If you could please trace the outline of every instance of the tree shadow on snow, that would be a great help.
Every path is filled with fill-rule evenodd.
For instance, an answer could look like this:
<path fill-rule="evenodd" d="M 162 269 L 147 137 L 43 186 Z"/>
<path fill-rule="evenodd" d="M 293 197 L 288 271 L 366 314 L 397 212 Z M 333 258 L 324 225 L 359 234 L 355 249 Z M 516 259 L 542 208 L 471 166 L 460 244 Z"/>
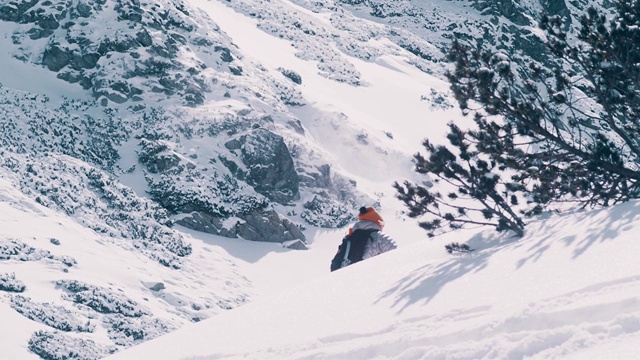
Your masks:
<path fill-rule="evenodd" d="M 595 244 L 607 241 L 614 241 L 624 233 L 640 226 L 640 202 L 634 201 L 607 208 L 579 213 L 569 213 L 560 216 L 560 220 L 552 223 L 545 221 L 536 224 L 532 222 L 526 232 L 525 239 L 532 236 L 539 239 L 533 243 L 523 240 L 518 247 L 524 246 L 528 248 L 528 255 L 518 261 L 517 268 L 521 268 L 528 263 L 537 261 L 553 246 L 560 243 L 567 247 L 573 247 L 573 258 L 579 257 Z"/>
<path fill-rule="evenodd" d="M 524 246 L 524 257 L 515 262 L 515 270 L 540 259 L 551 247 L 564 246 L 572 249 L 574 259 L 582 255 L 595 244 L 607 241 L 614 241 L 625 233 L 633 234 L 635 229 L 640 228 L 640 202 L 636 201 L 598 210 L 581 213 L 570 213 L 531 223 L 527 228 L 524 239 L 507 239 L 506 235 L 489 235 L 485 239 L 482 233 L 477 234 L 466 243 L 477 251 L 454 257 L 444 263 L 429 264 L 415 270 L 408 276 L 399 281 L 391 288 L 384 292 L 376 302 L 395 297 L 392 307 L 400 307 L 398 313 L 418 302 L 429 303 L 442 289 L 445 285 L 468 274 L 478 272 L 486 268 L 490 257 L 499 251 L 509 248 L 522 256 L 522 251 L 516 251 Z"/>
<path fill-rule="evenodd" d="M 468 274 L 478 272 L 487 267 L 488 259 L 498 250 L 513 243 L 513 239 L 504 243 L 504 237 L 493 237 L 490 245 L 481 233 L 471 238 L 467 243 L 477 250 L 483 250 L 478 245 L 485 247 L 484 251 L 477 251 L 456 256 L 444 263 L 429 264 L 415 270 L 408 276 L 399 281 L 392 287 L 383 293 L 379 299 L 374 302 L 377 303 L 385 299 L 395 297 L 392 307 L 400 307 L 397 312 L 400 313 L 410 306 L 419 302 L 429 303 L 441 290 L 445 285 Z"/>

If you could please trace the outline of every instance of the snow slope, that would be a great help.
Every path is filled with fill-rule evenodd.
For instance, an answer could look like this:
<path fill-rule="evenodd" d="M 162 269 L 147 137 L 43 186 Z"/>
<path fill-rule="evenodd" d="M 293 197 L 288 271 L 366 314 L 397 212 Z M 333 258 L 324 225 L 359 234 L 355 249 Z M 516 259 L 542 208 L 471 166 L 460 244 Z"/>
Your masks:
<path fill-rule="evenodd" d="M 0 320 L 12 326 L 0 326 L 0 359 L 37 359 L 27 346 L 35 331 L 53 331 L 49 325 L 27 319 L 12 308 L 19 296 L 30 298 L 33 304 L 65 314 L 72 323 L 96 325 L 92 333 L 62 333 L 49 344 L 59 344 L 62 352 L 85 350 L 86 359 L 99 357 L 184 326 L 181 330 L 115 355 L 115 359 L 244 358 L 335 358 L 339 359 L 500 358 L 637 358 L 640 329 L 640 267 L 635 259 L 640 247 L 632 234 L 639 232 L 637 202 L 592 213 L 580 213 L 536 221 L 528 227 L 526 238 L 516 241 L 495 233 L 455 233 L 427 242 L 423 231 L 402 215 L 402 206 L 393 197 L 392 181 L 408 178 L 423 181 L 411 168 L 411 155 L 419 150 L 423 137 L 442 142 L 447 122 L 461 117 L 447 100 L 447 84 L 435 76 L 417 69 L 416 57 L 385 38 L 374 23 L 340 13 L 337 21 L 330 12 L 302 8 L 308 1 L 219 1 L 189 0 L 190 4 L 206 13 L 238 47 L 247 76 L 229 78 L 229 90 L 239 85 L 237 98 L 225 99 L 222 86 L 214 89 L 200 109 L 184 111 L 185 119 L 200 112 L 217 114 L 230 107 L 278 113 L 274 122 L 295 135 L 289 139 L 289 146 L 303 145 L 305 159 L 315 166 L 329 164 L 333 174 L 343 174 L 382 209 L 387 231 L 399 245 L 398 250 L 331 274 L 328 263 L 346 229 L 306 229 L 310 251 L 292 251 L 273 243 L 257 243 L 204 234 L 180 227 L 173 228 L 194 249 L 177 270 L 167 268 L 133 250 L 129 239 L 94 232 L 82 224 L 85 215 L 68 216 L 43 207 L 19 191 L 16 184 L 0 180 L 0 245 L 20 243 L 36 248 L 37 262 L 16 257 L 0 261 L 0 276 L 12 275 L 27 287 L 20 295 L 0 291 Z M 76 85 L 57 81 L 54 74 L 22 63 L 3 53 L 0 62 L 7 71 L 0 74 L 2 86 L 52 97 L 52 102 L 61 102 L 61 94 L 77 100 L 88 96 Z M 56 282 L 76 280 L 98 287 L 117 299 L 124 295 L 148 313 L 115 327 L 124 315 L 100 313 L 77 302 Z M 271 109 L 273 103 L 246 94 L 266 89 L 250 87 L 272 78 L 288 82 L 279 68 L 293 70 L 302 76 L 301 85 L 286 84 L 301 94 L 306 105 Z M 299 26 L 312 26 L 319 36 L 292 39 L 276 20 L 279 15 L 303 19 Z M 119 176 L 120 181 L 148 200 L 141 169 Z M 122 170 L 138 165 L 136 141 L 131 139 L 120 147 Z M 467 242 L 477 250 L 472 253 L 448 255 L 442 246 L 450 241 Z M 215 148 L 207 137 L 179 144 L 186 149 L 202 149 L 201 160 Z M 2 23 L 0 45 L 9 45 L 14 26 Z M 366 60 L 358 46 L 347 49 L 351 34 L 367 40 L 355 43 L 373 54 Z M 237 10 L 254 2 L 259 16 L 248 16 Z M 291 119 L 299 120 L 304 134 L 284 125 Z M 340 83 L 326 68 L 338 65 Z M 70 258 L 78 262 L 71 266 L 63 264 Z M 283 206 L 277 210 L 286 214 L 291 208 Z M 188 323 L 210 317 L 197 325 Z M 145 334 L 141 340 L 131 334 Z"/>
<path fill-rule="evenodd" d="M 460 234 L 451 234 L 445 239 L 409 244 L 394 251 L 261 298 L 254 302 L 117 354 L 112 359 L 383 359 L 499 359 L 546 358 L 599 359 L 605 358 L 634 359 L 640 351 L 640 268 L 637 261 L 640 245 L 636 235 L 640 229 L 640 203 L 634 202 L 595 212 L 580 212 L 538 220 L 529 225 L 526 236 L 518 241 L 490 232 L 478 233 L 469 238 L 461 238 Z M 472 253 L 448 255 L 442 247 L 442 242 L 465 241 L 476 250 Z"/>
<path fill-rule="evenodd" d="M 48 175 L 52 178 L 35 182 L 55 194 L 64 186 L 85 180 L 79 177 L 45 165 L 59 158 L 83 169 L 89 166 L 72 158 L 58 155 L 34 160 L 33 170 L 0 173 L 0 251 L 0 255 L 13 254 L 12 246 L 23 246 L 24 251 L 0 262 L 0 278 L 13 277 L 26 288 L 20 293 L 0 291 L 0 316 L 13 326 L 2 328 L 0 339 L 1 355 L 12 359 L 37 358 L 29 344 L 42 340 L 33 334 L 44 330 L 50 339 L 39 343 L 60 356 L 82 350 L 81 358 L 97 358 L 223 311 L 326 274 L 329 260 L 345 230 L 309 229 L 306 234 L 312 249 L 307 252 L 286 250 L 279 244 L 249 242 L 207 235 L 176 226 L 175 231 L 194 251 L 180 260 L 181 269 L 166 268 L 134 250 L 140 243 L 116 232 L 106 233 L 90 229 L 87 224 L 105 225 L 92 209 L 79 205 L 76 214 L 66 214 L 36 203 L 38 192 L 24 193 L 33 181 L 27 178 L 21 188 L 21 176 L 29 172 Z M 387 55 L 369 63 L 348 56 L 369 86 L 359 87 L 343 84 L 319 75 L 316 62 L 302 59 L 285 50 L 290 44 L 257 29 L 254 21 L 218 2 L 195 2 L 231 36 L 248 62 L 262 63 L 273 76 L 283 76 L 277 68 L 281 66 L 299 71 L 304 79 L 300 89 L 309 105 L 290 109 L 305 127 L 304 145 L 316 151 L 317 165 L 331 164 L 333 173 L 344 172 L 357 181 L 359 189 L 381 204 L 392 234 L 403 222 L 390 185 L 395 180 L 413 176 L 410 159 L 426 133 L 442 127 L 449 117 L 443 112 L 429 122 L 423 121 L 430 104 L 420 98 L 434 87 L 440 90 L 447 88 L 441 80 L 417 70 L 406 61 L 412 55 Z M 7 92 L 26 99 L 40 95 L 57 104 L 69 99 L 84 101 L 90 97 L 79 86 L 58 80 L 54 74 L 37 66 L 19 61 L 8 52 L 0 55 L 0 63 L 10 71 L 0 73 L 0 82 Z M 93 286 L 92 291 L 107 293 L 107 299 L 119 299 L 143 308 L 146 315 L 128 318 L 120 313 L 101 312 L 75 299 L 59 281 L 77 281 Z M 124 185 L 137 193 L 132 202 L 148 201 L 147 187 L 139 171 L 120 173 L 118 186 Z M 138 165 L 135 139 L 125 139 L 118 150 L 121 156 L 117 164 L 124 170 Z M 209 103 L 194 111 L 211 112 L 234 101 L 242 106 L 249 105 L 212 94 Z M 80 204 L 91 203 L 94 188 L 83 186 L 69 194 Z M 0 43 L 10 47 L 16 24 L 2 22 L 0 26 L 3 36 Z M 201 148 L 200 158 L 206 159 L 212 145 L 203 140 L 182 143 L 185 148 Z M 65 319 L 74 324 L 90 324 L 91 331 L 63 331 Z M 424 235 L 415 227 L 411 227 L 415 236 L 395 236 L 399 244 L 413 242 Z M 38 315 L 21 315 L 15 310 L 22 300 Z M 12 114 L 18 124 L 29 122 L 30 111 Z M 103 108 L 86 106 L 82 111 L 98 117 Z M 25 130 L 24 137 L 33 143 L 41 139 Z M 59 260 L 69 258 L 76 262 L 71 267 Z M 386 101 L 393 101 L 395 108 L 384 107 Z M 111 213 L 112 206 L 104 204 L 105 213 Z M 23 161 L 17 160 L 17 164 L 31 168 Z M 266 48 L 259 53 L 258 43 Z M 65 205 L 75 205 L 63 199 Z"/>
<path fill-rule="evenodd" d="M 42 206 L 20 192 L 6 178 L 4 172 L 0 184 L 0 291 L 0 312 L 0 335 L 1 359 L 30 359 L 38 357 L 26 348 L 35 331 L 44 331 L 51 335 L 50 341 L 43 342 L 43 346 L 62 343 L 60 354 L 81 350 L 69 343 L 69 339 L 82 339 L 85 358 L 97 358 L 124 346 L 129 346 L 177 328 L 186 323 L 211 316 L 244 303 L 256 292 L 232 258 L 219 248 L 206 243 L 189 240 L 195 250 L 180 270 L 168 268 L 135 251 L 128 240 L 98 233 L 85 227 L 75 219 Z M 93 303 L 67 293 L 61 282 L 75 281 L 92 287 Z M 2 285 L 8 274 L 24 287 L 16 291 L 4 289 Z M 74 334 L 68 324 L 86 324 L 88 329 Z M 130 315 L 126 309 L 140 310 L 139 314 Z M 111 327 L 117 322 L 122 322 L 122 328 Z M 136 337 L 126 331 L 141 331 Z M 17 311 L 21 308 L 24 316 Z"/>

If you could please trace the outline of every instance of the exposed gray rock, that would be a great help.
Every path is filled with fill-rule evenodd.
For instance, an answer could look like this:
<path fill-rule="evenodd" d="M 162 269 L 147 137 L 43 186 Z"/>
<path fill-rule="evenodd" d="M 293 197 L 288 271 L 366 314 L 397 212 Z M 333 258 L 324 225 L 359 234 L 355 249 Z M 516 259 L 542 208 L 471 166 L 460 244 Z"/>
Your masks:
<path fill-rule="evenodd" d="M 298 175 L 295 169 L 292 157 L 282 137 L 264 128 L 257 128 L 242 136 L 238 139 L 242 145 L 241 150 L 241 158 L 248 170 L 246 181 L 259 193 L 276 202 L 285 204 L 291 201 L 299 199 L 299 182 Z"/>
<path fill-rule="evenodd" d="M 149 288 L 150 290 L 155 291 L 160 291 L 164 289 L 165 289 L 165 285 L 162 282 L 158 282 Z"/>
<path fill-rule="evenodd" d="M 73 56 L 68 50 L 64 50 L 57 44 L 51 44 L 45 49 L 42 60 L 42 64 L 46 66 L 49 70 L 54 71 L 58 71 L 69 64 Z"/>
<path fill-rule="evenodd" d="M 225 147 L 230 150 L 237 150 L 241 149 L 242 145 L 242 144 L 239 140 L 235 139 L 233 139 L 225 143 Z"/>
<path fill-rule="evenodd" d="M 220 217 L 215 216 L 202 212 L 195 211 L 190 214 L 179 219 L 175 223 L 197 231 L 233 238 L 237 237 L 236 226 L 228 228 L 225 227 L 223 221 Z"/>
<path fill-rule="evenodd" d="M 219 156 L 219 159 L 225 167 L 227 167 L 231 173 L 232 174 L 238 179 L 244 181 L 246 178 L 246 174 L 243 169 L 239 166 L 233 161 L 223 156 Z"/>
<path fill-rule="evenodd" d="M 296 250 L 308 250 L 308 248 L 304 242 L 300 240 L 293 240 L 291 241 L 287 241 L 282 243 L 283 247 Z"/>
<path fill-rule="evenodd" d="M 293 121 L 288 121 L 287 124 L 296 131 L 296 133 L 303 135 L 305 135 L 305 131 L 300 120 L 295 119 L 297 120 Z"/>
<path fill-rule="evenodd" d="M 214 49 L 214 51 L 222 53 L 221 54 L 221 60 L 225 62 L 230 62 L 234 60 L 233 56 L 232 56 L 231 52 L 228 48 L 220 46 L 215 46 Z"/>
<path fill-rule="evenodd" d="M 308 187 L 314 188 L 314 187 L 318 188 L 327 189 L 331 188 L 333 186 L 331 178 L 331 170 L 330 165 L 324 164 L 317 167 L 318 172 L 308 172 L 301 174 L 300 179 L 300 183 Z"/>
<path fill-rule="evenodd" d="M 238 219 L 235 223 L 230 224 L 231 220 L 222 218 L 201 212 L 194 212 L 175 221 L 175 223 L 197 231 L 233 238 L 240 237 L 251 241 L 281 242 L 298 239 L 304 240 L 305 236 L 300 229 L 286 218 L 282 218 L 273 210 L 264 210 L 256 209 L 249 214 L 237 217 Z"/>
<path fill-rule="evenodd" d="M 551 15 L 569 16 L 570 12 L 565 1 L 566 0 L 542 0 L 541 3 L 546 12 Z"/>
<path fill-rule="evenodd" d="M 33 6 L 38 3 L 38 0 L 26 0 L 28 1 L 20 0 L 15 0 L 7 3 L 0 8 L 0 20 L 9 21 L 20 21 L 23 15 L 27 10 Z"/>
<path fill-rule="evenodd" d="M 283 242 L 288 240 L 305 239 L 305 237 L 298 227 L 287 219 L 282 218 L 273 210 L 255 210 L 251 213 L 243 217 L 244 222 L 237 225 L 237 231 L 239 236 L 245 239 L 255 241 L 278 242 Z"/>

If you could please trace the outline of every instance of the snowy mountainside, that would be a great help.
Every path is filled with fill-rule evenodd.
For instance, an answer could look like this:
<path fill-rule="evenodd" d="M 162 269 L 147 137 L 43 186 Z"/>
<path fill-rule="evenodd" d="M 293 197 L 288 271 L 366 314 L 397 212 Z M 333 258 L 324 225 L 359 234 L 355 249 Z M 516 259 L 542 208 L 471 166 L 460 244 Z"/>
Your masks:
<path fill-rule="evenodd" d="M 188 18 L 167 2 L 148 2 L 144 20 L 124 12 L 121 1 L 94 2 L 89 9 L 84 2 L 6 2 L 0 5 L 3 52 L 0 60 L 10 71 L 2 73 L 2 124 L 0 165 L 5 196 L 3 218 L 15 226 L 3 228 L 0 312 L 18 329 L 5 337 L 11 358 L 62 357 L 97 358 L 234 307 L 257 296 L 251 280 L 245 276 L 248 266 L 238 267 L 244 253 L 230 256 L 220 246 L 200 240 L 177 225 L 231 237 L 275 241 L 305 237 L 302 223 L 330 227 L 352 221 L 354 204 L 374 203 L 379 184 L 365 181 L 371 176 L 370 148 L 381 167 L 375 180 L 386 185 L 401 172 L 410 173 L 410 151 L 393 149 L 401 137 L 381 116 L 375 118 L 377 131 L 368 133 L 339 108 L 322 109 L 333 100 L 334 86 L 339 86 L 345 102 L 357 109 L 372 99 L 382 100 L 387 90 L 372 84 L 350 95 L 353 86 L 317 73 L 316 64 L 287 53 L 268 69 L 252 57 L 245 57 L 205 16 Z M 383 59 L 383 65 L 397 63 L 385 72 L 402 76 L 402 85 L 434 81 L 443 89 L 445 85 L 414 68 L 400 57 Z M 394 96 L 412 106 L 403 122 L 412 123 L 426 104 L 419 98 L 424 89 L 409 88 Z M 207 68 L 200 73 L 188 71 L 182 52 L 198 55 Z M 150 46 L 131 40 L 147 26 L 159 33 Z M 177 51 L 167 36 L 175 31 L 187 39 L 188 46 Z M 209 39 L 229 50 L 194 44 L 209 31 L 217 32 Z M 303 88 L 307 95 L 326 94 L 321 103 L 304 107 Z M 264 43 L 282 47 L 284 40 L 269 36 Z M 270 284 L 270 278 L 249 270 L 252 276 Z M 416 134 L 407 147 L 414 150 L 421 135 Z M 201 104 L 190 102 L 196 94 L 205 94 Z M 279 253 L 281 246 L 265 246 L 267 252 Z M 328 149 L 333 142 L 342 144 L 334 154 Z M 373 64 L 364 74 L 375 75 L 377 65 Z M 55 230 L 58 222 L 74 231 Z M 252 31 L 256 24 L 230 31 Z M 283 68 L 292 65 L 301 66 L 294 72 Z M 363 114 L 359 120 L 371 119 L 372 112 Z M 208 87 L 197 87 L 204 76 Z M 387 75 L 378 80 L 391 86 Z M 335 137 L 336 130 L 344 131 L 344 137 Z M 357 176 L 347 176 L 351 166 Z M 396 132 L 394 140 L 384 132 Z M 315 91 L 314 81 L 323 87 Z M 313 135 L 306 128 L 313 123 Z"/>
<path fill-rule="evenodd" d="M 70 217 L 40 205 L 11 185 L 4 172 L 0 186 L 2 235 L 0 241 L 0 317 L 13 326 L 2 326 L 3 355 L 14 359 L 37 358 L 34 353 L 46 358 L 54 356 L 71 356 L 75 351 L 77 358 L 100 358 L 111 352 L 157 336 L 177 328 L 189 322 L 200 320 L 246 302 L 253 294 L 250 281 L 243 276 L 232 258 L 215 248 L 192 243 L 194 254 L 184 259 L 179 270 L 167 267 L 139 253 L 126 239 L 94 231 Z"/>
<path fill-rule="evenodd" d="M 490 231 L 475 234 L 453 233 L 443 235 L 443 242 L 455 241 L 469 244 L 475 251 L 448 255 L 442 248 L 442 242 L 417 242 L 279 292 L 197 324 L 189 325 L 177 331 L 114 355 L 111 359 L 167 358 L 176 359 L 490 359 L 600 359 L 604 358 L 635 359 L 639 351 L 640 329 L 640 269 L 637 265 L 639 216 L 638 201 L 592 212 L 579 212 L 538 219 L 530 224 L 524 237 L 516 239 Z M 404 230 L 396 228 L 393 236 L 400 238 Z"/>
<path fill-rule="evenodd" d="M 12 358 L 70 356 L 69 351 L 84 350 L 76 357 L 93 359 L 138 343 L 296 283 L 324 274 L 343 230 L 333 230 L 354 221 L 354 209 L 364 204 L 381 207 L 386 220 L 400 229 L 408 226 L 389 185 L 400 178 L 423 180 L 412 171 L 411 157 L 426 136 L 442 141 L 448 120 L 462 121 L 442 77 L 447 67 L 443 57 L 453 32 L 470 40 L 488 35 L 496 47 L 505 36 L 509 46 L 527 43 L 511 39 L 508 31 L 525 29 L 535 39 L 532 22 L 514 22 L 506 9 L 487 8 L 478 1 L 319 1 L 115 0 L 83 1 L 0 0 L 0 65 L 7 71 L 0 72 L 0 171 L 4 227 L 0 233 L 0 315 L 20 330 L 6 335 Z M 312 249 L 306 254 L 291 254 L 278 243 L 303 238 Z M 530 1 L 513 8 L 531 19 L 543 4 L 563 3 Z M 410 233 L 397 232 L 398 242 L 412 243 L 424 235 L 415 229 Z M 573 12 L 583 3 L 570 1 L 565 7 Z M 244 243 L 236 238 L 274 243 Z"/>

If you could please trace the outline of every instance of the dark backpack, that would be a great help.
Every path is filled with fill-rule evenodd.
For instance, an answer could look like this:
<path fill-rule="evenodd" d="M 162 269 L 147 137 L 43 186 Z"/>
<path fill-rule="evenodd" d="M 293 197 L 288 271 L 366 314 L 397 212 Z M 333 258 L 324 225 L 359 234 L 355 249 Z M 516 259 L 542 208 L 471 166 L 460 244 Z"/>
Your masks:
<path fill-rule="evenodd" d="M 341 244 L 338 248 L 338 251 L 332 260 L 331 265 L 331 272 L 341 268 L 362 260 L 364 250 L 372 232 L 377 230 L 367 230 L 357 229 L 352 234 L 344 237 Z"/>

